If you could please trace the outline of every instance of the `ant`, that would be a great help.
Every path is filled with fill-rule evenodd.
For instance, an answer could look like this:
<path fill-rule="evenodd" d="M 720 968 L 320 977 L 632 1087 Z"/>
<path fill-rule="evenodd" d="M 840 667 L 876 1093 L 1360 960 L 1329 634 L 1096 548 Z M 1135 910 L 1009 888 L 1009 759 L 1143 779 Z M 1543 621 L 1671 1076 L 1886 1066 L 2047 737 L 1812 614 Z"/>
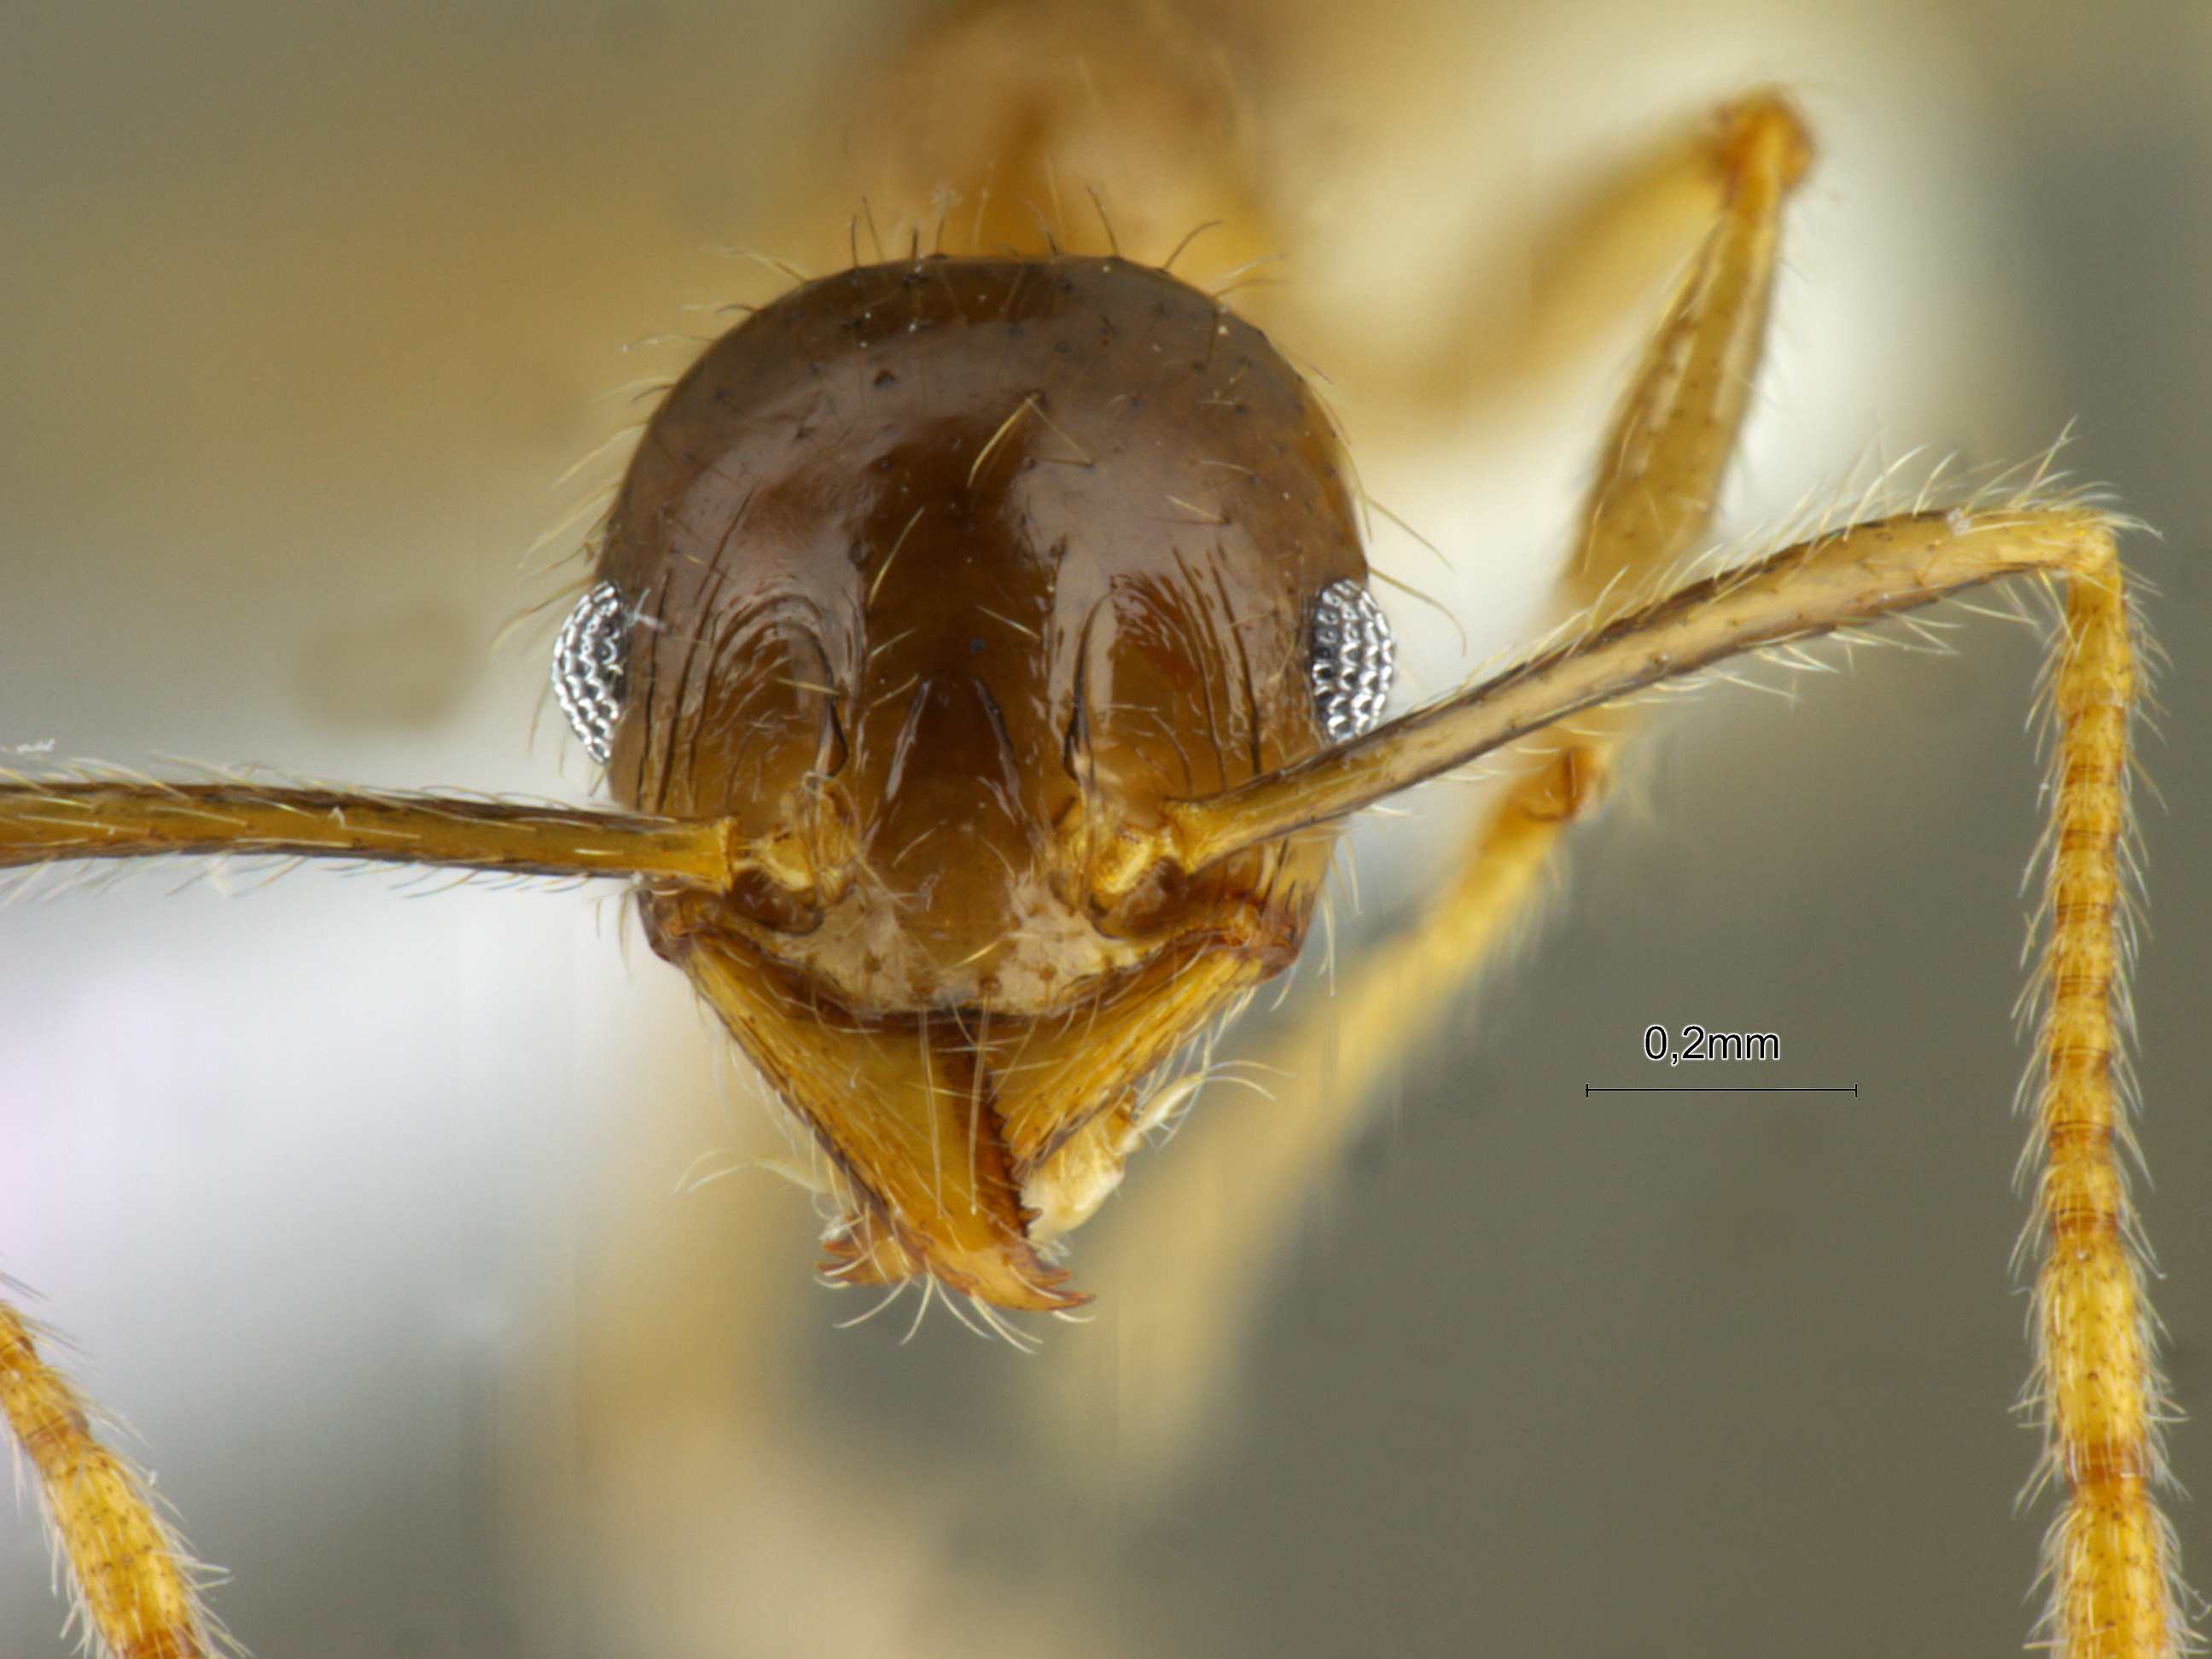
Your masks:
<path fill-rule="evenodd" d="M 1758 356 L 1784 203 L 1810 161 L 1809 140 L 1785 102 L 1755 95 L 1723 113 L 1705 154 L 1719 201 L 1717 228 L 1666 319 L 1605 454 L 1568 591 L 1584 614 L 1558 642 L 1458 695 L 1385 719 L 1393 657 L 1335 433 L 1304 379 L 1261 334 L 1171 270 L 1123 258 L 909 250 L 800 287 L 724 335 L 659 406 L 605 526 L 556 652 L 553 681 L 581 744 L 605 764 L 618 812 L 234 781 L 24 778 L 0 795 L 0 856 L 13 863 L 239 853 L 631 882 L 653 951 L 682 970 L 815 1139 L 840 1213 L 824 1272 L 838 1280 L 957 1295 L 982 1319 L 1080 1305 L 1056 1244 L 1097 1208 L 1148 1132 L 1182 1103 L 1174 1063 L 1303 947 L 1340 824 L 1354 811 L 1550 732 L 1548 757 L 1515 784 L 1423 938 L 1433 975 L 1398 979 L 1346 1017 L 1379 1053 L 1433 1012 L 1420 1005 L 1474 963 L 1562 831 L 1599 805 L 1638 696 L 1747 653 L 1774 653 L 2005 578 L 2055 584 L 2069 608 L 2051 702 L 2059 729 L 2047 981 L 2045 1209 L 2059 1246 L 2046 1279 L 2054 1464 L 2074 1491 L 2055 1553 L 2060 1616 L 2082 1650 L 2156 1651 L 2172 1627 L 2159 1523 L 2147 1505 L 2156 1399 L 2122 1233 L 2113 1017 L 2133 636 L 2111 513 L 2031 479 L 2013 489 L 1820 532 L 1752 563 L 1691 572 Z M 100 1637 L 118 1652 L 195 1653 L 213 1641 L 165 1532 L 16 1321 L 0 1376 Z"/>

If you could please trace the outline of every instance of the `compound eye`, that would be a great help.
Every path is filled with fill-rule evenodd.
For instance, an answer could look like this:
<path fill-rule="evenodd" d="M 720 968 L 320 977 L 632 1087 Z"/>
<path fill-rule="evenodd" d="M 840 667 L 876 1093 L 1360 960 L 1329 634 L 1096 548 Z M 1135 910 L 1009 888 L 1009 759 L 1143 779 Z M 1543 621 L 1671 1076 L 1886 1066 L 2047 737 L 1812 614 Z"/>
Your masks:
<path fill-rule="evenodd" d="M 629 615 L 625 603 L 615 582 L 605 580 L 583 594 L 563 624 L 555 645 L 550 679 L 561 708 L 582 744 L 594 761 L 604 765 L 610 757 L 613 729 L 621 714 L 625 685 Z"/>
<path fill-rule="evenodd" d="M 1361 583 L 1341 579 L 1322 589 L 1314 611 L 1310 675 L 1322 727 L 1332 742 L 1363 736 L 1380 724 L 1394 674 L 1395 641 L 1382 611 Z"/>

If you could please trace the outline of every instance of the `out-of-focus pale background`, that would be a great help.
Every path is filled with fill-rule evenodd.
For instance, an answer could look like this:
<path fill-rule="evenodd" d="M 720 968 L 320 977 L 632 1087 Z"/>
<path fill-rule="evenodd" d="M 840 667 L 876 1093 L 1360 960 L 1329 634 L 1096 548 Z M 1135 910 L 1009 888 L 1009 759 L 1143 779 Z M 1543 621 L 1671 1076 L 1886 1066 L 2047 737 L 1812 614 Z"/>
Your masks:
<path fill-rule="evenodd" d="M 219 1608 L 263 1655 L 1559 1654 L 2009 1651 L 2045 1516 L 2010 1500 L 2033 1455 L 2006 1412 L 2025 1369 L 2012 1160 L 2017 882 L 2038 830 L 2025 630 L 1972 623 L 1962 659 L 1867 653 L 1795 703 L 1713 695 L 1672 723 L 1622 805 L 1575 848 L 1575 877 L 1459 1030 L 1406 1060 L 1346 1158 L 1292 1218 L 1194 1291 L 1185 1219 L 1142 1206 L 1148 1173 L 1231 1143 L 1220 1121 L 1133 1164 L 1130 1194 L 1077 1239 L 1097 1321 L 1025 1357 L 900 1312 L 840 1332 L 859 1307 L 808 1282 L 813 1221 L 804 1197 L 756 1170 L 672 1192 L 696 1156 L 781 1145 L 674 976 L 591 894 L 461 891 L 307 871 L 229 897 L 187 870 L 0 912 L 0 1267 L 74 1340 L 93 1391 L 131 1423 L 202 1553 L 231 1569 Z M 139 765 L 160 753 L 389 784 L 579 794 L 581 757 L 540 706 L 543 631 L 495 653 L 499 625 L 554 582 L 517 574 L 532 539 L 579 498 L 547 486 L 623 419 L 626 384 L 682 357 L 626 341 L 720 325 L 681 306 L 775 292 L 758 267 L 712 251 L 840 244 L 853 204 L 792 200 L 836 134 L 813 112 L 859 82 L 911 15 L 894 7 L 17 5 L 0 56 L 0 742 Z M 1495 280 L 1509 316 L 1528 230 L 1579 185 L 1716 99 L 1778 78 L 1810 113 L 1825 159 L 1794 213 L 1776 348 L 1731 522 L 1745 527 L 1920 444 L 1984 461 L 2028 456 L 2078 417 L 2069 463 L 2112 482 L 2164 541 L 2132 546 L 2175 662 L 2149 754 L 2153 922 L 2137 1003 L 2168 1357 L 2185 1406 L 2212 1407 L 2203 664 L 2212 474 L 2212 8 L 1370 5 L 1326 23 L 1230 15 L 1297 288 L 1254 295 L 1331 378 L 1370 488 L 1459 567 L 1384 529 L 1382 568 L 1439 587 L 1478 654 L 1528 626 L 1648 305 L 1553 379 L 1462 418 L 1394 415 L 1388 367 L 1422 350 L 1455 284 Z M 1858 1085 L 1857 1097 L 1585 1097 L 1583 1085 L 1650 1082 L 1638 1036 L 1653 1021 L 1779 1035 L 1762 1083 Z M 1368 925 L 1416 892 L 1455 809 L 1361 828 Z M 0 1531 L 0 1651 L 60 1654 L 28 1514 Z M 1170 1310 L 1206 1306 L 1241 1356 L 1179 1441 L 1162 1425 L 1194 1374 Z M 1451 635 L 1392 601 L 1418 649 L 1413 690 L 1450 684 Z M 2212 1488 L 2211 1424 L 2176 1441 L 2182 1478 Z M 2212 1580 L 2203 1512 L 2179 1511 L 2189 1564 Z M 1199 1112 L 1231 1125 L 1270 1109 L 1218 1089 Z"/>

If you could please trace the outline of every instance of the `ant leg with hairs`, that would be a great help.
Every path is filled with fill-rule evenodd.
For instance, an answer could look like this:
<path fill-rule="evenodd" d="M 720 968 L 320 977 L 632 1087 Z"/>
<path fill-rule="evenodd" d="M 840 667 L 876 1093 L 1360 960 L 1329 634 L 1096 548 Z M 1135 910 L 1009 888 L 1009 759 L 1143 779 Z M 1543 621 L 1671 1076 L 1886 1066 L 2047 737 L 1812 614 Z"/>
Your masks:
<path fill-rule="evenodd" d="M 1272 1237 L 1314 1178 L 1334 1164 L 1383 1068 L 1439 1022 L 1499 938 L 1524 910 L 1568 825 L 1592 810 L 1632 715 L 1613 708 L 1589 711 L 1545 763 L 1513 782 L 1411 933 L 1380 950 L 1268 1066 L 1283 1073 L 1279 1109 L 1231 1121 L 1198 1116 L 1179 1133 L 1204 1140 L 1232 1135 L 1237 1183 L 1221 1191 L 1211 1183 L 1217 1160 L 1197 1150 L 1147 1172 L 1121 1202 L 1203 1232 L 1192 1245 L 1228 1265 L 1253 1259 L 1252 1240 Z M 1693 549 L 1706 525 L 1749 398 L 1774 276 L 1782 204 L 1810 156 L 1802 127 L 1780 100 L 1763 95 L 1722 112 L 1700 165 L 1729 180 L 1724 210 L 1668 311 L 1613 425 L 1584 514 L 1577 556 L 1560 583 L 1561 609 L 1582 612 L 1611 592 L 1643 591 Z M 1164 1459 L 1191 1428 L 1237 1347 L 1231 1305 L 1247 1316 L 1257 1304 L 1255 1274 L 1197 1271 L 1157 1289 L 1157 1338 L 1174 1357 L 1146 1403 L 1151 1441 Z M 1133 1216 L 1107 1249 L 1150 1237 L 1154 1228 Z M 1185 1188 L 1207 1182 L 1206 1203 Z"/>

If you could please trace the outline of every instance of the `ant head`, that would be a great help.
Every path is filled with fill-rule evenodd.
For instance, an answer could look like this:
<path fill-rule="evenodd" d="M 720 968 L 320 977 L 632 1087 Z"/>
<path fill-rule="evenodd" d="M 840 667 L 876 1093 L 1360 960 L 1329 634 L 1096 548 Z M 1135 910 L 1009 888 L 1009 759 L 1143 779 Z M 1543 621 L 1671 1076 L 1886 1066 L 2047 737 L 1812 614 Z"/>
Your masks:
<path fill-rule="evenodd" d="M 955 1077 L 991 1147 L 956 1151 L 1064 1224 L 1100 1196 L 1101 1147 L 1075 1146 L 1091 1126 L 1142 1115 L 1140 1083 L 1225 1003 L 1296 954 L 1328 857 L 1326 834 L 1256 847 L 1193 876 L 1173 871 L 1099 901 L 1095 861 L 1174 799 L 1215 793 L 1295 762 L 1377 714 L 1373 611 L 1337 439 L 1315 398 L 1261 334 L 1166 274 L 1114 258 L 923 259 L 856 270 L 797 289 L 720 340 L 672 391 L 645 433 L 611 517 L 588 608 L 629 619 L 618 663 L 587 657 L 573 701 L 603 713 L 611 784 L 625 804 L 658 815 L 727 820 L 749 842 L 779 842 L 802 877 L 786 889 L 648 899 L 657 943 L 707 988 L 758 1060 L 773 1006 L 836 1010 L 812 1025 L 902 1056 L 878 1078 L 842 1050 L 797 1060 L 776 1079 L 793 1098 L 839 1097 L 808 1111 L 867 1213 L 904 1215 L 848 1261 L 888 1273 L 917 1253 L 944 1277 L 954 1271 L 915 1216 L 932 1203 L 878 1160 L 865 1172 L 830 1119 L 872 1089 L 923 1103 L 872 1108 L 878 1121 L 921 1114 Z M 1085 1158 L 1089 1175 L 1054 1186 L 1046 1168 L 1060 1153 Z"/>

